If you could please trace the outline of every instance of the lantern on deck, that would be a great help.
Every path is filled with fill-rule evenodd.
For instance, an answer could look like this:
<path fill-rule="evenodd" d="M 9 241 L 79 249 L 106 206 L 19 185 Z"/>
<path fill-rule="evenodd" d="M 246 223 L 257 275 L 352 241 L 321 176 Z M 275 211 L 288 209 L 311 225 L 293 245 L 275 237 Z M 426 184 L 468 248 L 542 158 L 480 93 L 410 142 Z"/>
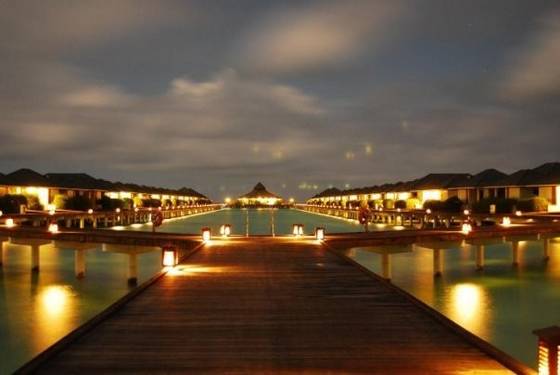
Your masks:
<path fill-rule="evenodd" d="M 53 222 L 54 223 L 49 224 L 48 228 L 48 232 L 55 234 L 59 232 L 59 229 L 58 224 Z"/>
<path fill-rule="evenodd" d="M 5 223 L 6 227 L 11 228 L 13 228 L 15 225 L 14 220 L 11 218 L 7 218 L 5 221 Z"/>
<path fill-rule="evenodd" d="M 298 237 L 303 235 L 304 234 L 303 229 L 304 231 L 304 227 L 303 224 L 293 224 L 293 230 L 292 232 L 294 236 Z"/>
<path fill-rule="evenodd" d="M 325 236 L 325 229 L 322 227 L 317 227 L 315 230 L 315 239 L 319 241 L 320 241 L 324 240 Z"/>
<path fill-rule="evenodd" d="M 505 226 L 510 226 L 511 224 L 511 219 L 508 217 L 503 217 L 502 221 L 502 225 Z"/>
<path fill-rule="evenodd" d="M 202 229 L 202 238 L 204 242 L 206 242 L 210 241 L 211 237 L 211 231 L 209 227 L 205 227 L 203 228 Z"/>
<path fill-rule="evenodd" d="M 164 246 L 162 249 L 162 266 L 165 267 L 173 267 L 178 264 L 178 252 L 176 247 L 172 246 Z"/>
<path fill-rule="evenodd" d="M 468 235 L 471 231 L 472 233 L 472 225 L 469 223 L 467 222 L 462 224 L 462 230 L 461 230 L 463 234 Z"/>
<path fill-rule="evenodd" d="M 560 337 L 560 327 L 556 326 L 549 327 L 533 331 L 534 334 L 538 336 L 538 346 L 537 357 L 538 363 L 538 374 L 558 375 L 560 358 L 559 359 Z"/>
<path fill-rule="evenodd" d="M 229 224 L 223 224 L 225 225 L 221 225 L 220 230 L 220 234 L 224 237 L 229 237 L 231 234 L 231 225 Z"/>

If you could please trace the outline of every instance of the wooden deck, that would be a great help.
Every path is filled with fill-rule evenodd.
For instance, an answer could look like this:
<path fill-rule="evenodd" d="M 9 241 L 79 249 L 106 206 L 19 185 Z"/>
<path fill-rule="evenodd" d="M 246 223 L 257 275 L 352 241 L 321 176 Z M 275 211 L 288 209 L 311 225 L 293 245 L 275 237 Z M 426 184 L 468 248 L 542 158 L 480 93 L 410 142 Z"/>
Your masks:
<path fill-rule="evenodd" d="M 394 289 L 321 246 L 309 241 L 255 239 L 249 240 L 214 241 L 197 252 L 175 271 L 168 273 L 115 313 L 41 365 L 37 373 L 209 373 L 373 373 L 388 374 L 403 373 L 426 374 L 473 372 L 496 373 L 509 372 L 500 364 Z"/>

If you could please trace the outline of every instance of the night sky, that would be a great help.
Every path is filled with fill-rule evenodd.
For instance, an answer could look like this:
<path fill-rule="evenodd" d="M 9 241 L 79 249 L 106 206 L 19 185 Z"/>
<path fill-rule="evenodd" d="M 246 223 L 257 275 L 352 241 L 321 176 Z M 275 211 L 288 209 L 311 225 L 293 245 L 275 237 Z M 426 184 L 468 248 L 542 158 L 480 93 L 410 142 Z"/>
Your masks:
<path fill-rule="evenodd" d="M 50 1 L 0 0 L 0 173 L 27 166 L 40 172 L 84 172 L 107 179 L 171 187 L 190 186 L 218 200 L 245 192 L 260 180 L 271 190 L 286 197 L 306 198 L 332 185 L 344 188 L 418 178 L 429 172 L 476 172 L 492 166 L 507 172 L 560 160 L 560 2 L 529 0 L 434 1 L 209 1 Z"/>

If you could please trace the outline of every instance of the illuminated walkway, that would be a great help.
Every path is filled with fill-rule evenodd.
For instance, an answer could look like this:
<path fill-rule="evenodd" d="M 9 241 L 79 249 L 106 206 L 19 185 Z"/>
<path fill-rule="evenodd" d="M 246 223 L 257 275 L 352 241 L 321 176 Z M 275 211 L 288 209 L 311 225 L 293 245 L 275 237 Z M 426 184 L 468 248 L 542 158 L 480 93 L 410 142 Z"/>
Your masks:
<path fill-rule="evenodd" d="M 435 318 L 431 313 L 389 285 L 312 241 L 264 239 L 212 241 L 175 270 L 167 274 L 79 339 L 72 342 L 60 353 L 42 364 L 38 373 L 163 373 L 174 372 L 207 373 L 302 373 L 351 372 L 391 374 L 398 373 L 430 374 L 467 372 L 477 370 L 495 373 L 508 372 L 501 364 L 483 352 L 448 325 Z"/>

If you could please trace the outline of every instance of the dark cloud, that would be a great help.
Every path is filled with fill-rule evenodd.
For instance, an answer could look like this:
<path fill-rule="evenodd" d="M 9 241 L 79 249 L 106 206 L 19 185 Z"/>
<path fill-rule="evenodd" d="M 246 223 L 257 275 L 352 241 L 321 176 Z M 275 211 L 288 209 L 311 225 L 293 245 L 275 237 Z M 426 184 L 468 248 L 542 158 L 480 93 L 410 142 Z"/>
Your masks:
<path fill-rule="evenodd" d="M 218 199 L 245 191 L 260 179 L 278 193 L 304 198 L 329 186 L 357 186 L 414 178 L 433 171 L 477 171 L 492 166 L 508 171 L 558 159 L 560 63 L 560 11 L 554 1 L 430 1 L 292 1 L 186 2 L 120 1 L 109 5 L 102 1 L 25 1 L 0 3 L 0 172 L 25 166 L 44 171 L 83 171 L 111 179 L 172 186 L 190 185 Z"/>

